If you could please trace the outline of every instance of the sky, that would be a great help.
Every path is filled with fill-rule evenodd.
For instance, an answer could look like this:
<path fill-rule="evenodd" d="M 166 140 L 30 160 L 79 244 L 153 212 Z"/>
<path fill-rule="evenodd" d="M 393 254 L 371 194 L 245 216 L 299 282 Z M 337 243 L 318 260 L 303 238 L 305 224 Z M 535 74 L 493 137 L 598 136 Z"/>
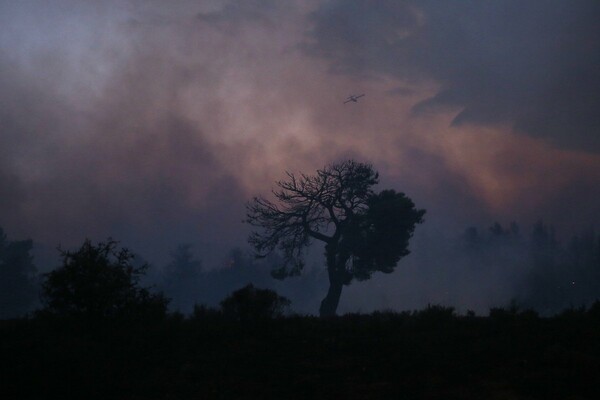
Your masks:
<path fill-rule="evenodd" d="M 20 1 L 0 0 L 0 224 L 11 238 L 32 238 L 43 248 L 78 246 L 87 237 L 97 240 L 111 236 L 159 265 L 167 260 L 169 251 L 181 243 L 193 243 L 201 257 L 213 265 L 232 247 L 245 245 L 249 227 L 243 224 L 245 202 L 254 195 L 267 194 L 286 171 L 311 173 L 329 163 L 349 158 L 372 163 L 381 174 L 380 188 L 392 188 L 404 192 L 427 211 L 425 224 L 417 228 L 416 240 L 425 243 L 456 235 L 469 226 L 517 221 L 526 227 L 540 218 L 566 234 L 600 222 L 600 3 L 596 1 L 369 1 L 363 0 L 255 1 Z M 409 300 L 392 293 L 411 284 L 405 271 L 382 280 L 393 307 Z M 366 307 L 358 285 L 349 290 L 347 309 Z M 365 93 L 358 103 L 342 104 L 347 95 Z"/>

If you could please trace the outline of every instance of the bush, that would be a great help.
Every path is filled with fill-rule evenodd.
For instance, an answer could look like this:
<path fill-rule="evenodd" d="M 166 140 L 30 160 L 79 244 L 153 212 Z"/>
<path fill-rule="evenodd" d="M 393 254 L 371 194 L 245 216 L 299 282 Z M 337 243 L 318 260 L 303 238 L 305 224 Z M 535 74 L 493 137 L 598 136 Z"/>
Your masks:
<path fill-rule="evenodd" d="M 224 317 L 240 321 L 246 321 L 270 319 L 283 316 L 285 310 L 292 303 L 287 298 L 278 295 L 275 291 L 268 289 L 260 289 L 256 288 L 250 284 L 234 292 L 226 298 L 220 304 Z"/>
<path fill-rule="evenodd" d="M 68 317 L 82 317 L 96 319 L 123 317 L 156 317 L 165 316 L 168 300 L 160 293 L 151 293 L 149 289 L 140 287 L 139 280 L 148 268 L 147 264 L 140 266 L 133 266 L 134 256 L 126 249 L 117 249 L 117 241 L 109 240 L 95 246 L 87 239 L 80 249 L 74 252 L 60 250 L 62 259 L 62 266 L 45 275 L 42 287 L 42 299 L 45 306 L 42 311 L 46 314 Z"/>

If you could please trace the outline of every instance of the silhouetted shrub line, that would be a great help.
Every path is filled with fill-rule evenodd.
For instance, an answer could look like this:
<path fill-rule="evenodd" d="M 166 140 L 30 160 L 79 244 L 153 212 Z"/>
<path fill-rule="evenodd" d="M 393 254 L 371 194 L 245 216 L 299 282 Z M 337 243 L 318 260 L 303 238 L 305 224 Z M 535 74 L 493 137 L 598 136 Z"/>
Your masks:
<path fill-rule="evenodd" d="M 509 392 L 515 397 L 544 398 L 596 398 L 600 393 L 597 384 L 600 368 L 600 320 L 597 315 L 598 303 L 587 309 L 569 310 L 554 317 L 533 317 L 524 311 L 495 309 L 488 317 L 457 315 L 452 308 L 432 305 L 421 311 L 394 313 L 351 314 L 327 319 L 297 315 L 261 318 L 251 325 L 245 320 L 230 317 L 221 311 L 198 306 L 195 315 L 168 314 L 163 319 L 145 320 L 102 319 L 90 330 L 89 321 L 72 315 L 57 319 L 44 316 L 0 322 L 2 392 L 10 398 L 78 398 L 153 399 L 176 398 L 270 397 L 301 398 L 306 395 L 320 398 L 340 387 L 351 398 L 385 398 L 410 394 L 414 398 L 451 398 L 488 398 Z"/>
<path fill-rule="evenodd" d="M 448 258 L 448 272 L 456 265 L 466 265 L 471 272 L 498 269 L 510 271 L 518 282 L 514 296 L 516 302 L 545 316 L 555 315 L 567 307 L 588 306 L 598 300 L 600 291 L 600 234 L 590 226 L 562 243 L 558 239 L 553 227 L 538 221 L 526 236 L 515 222 L 506 227 L 496 222 L 488 229 L 468 228 L 461 237 L 454 241 L 443 256 Z M 205 269 L 203 263 L 192 254 L 191 244 L 183 244 L 171 253 L 172 261 L 145 279 L 154 281 L 159 289 L 172 299 L 169 303 L 170 311 L 178 311 L 188 314 L 192 312 L 194 303 L 205 303 L 216 306 L 225 295 L 246 283 L 273 288 L 276 284 L 271 280 L 268 272 L 281 266 L 285 261 L 281 254 L 274 253 L 267 259 L 260 261 L 238 248 L 231 250 L 225 268 Z M 34 311 L 42 284 L 48 275 L 37 273 L 32 254 L 34 247 L 32 240 L 9 240 L 0 227 L 0 319 L 15 318 Z M 323 288 L 323 276 L 317 268 L 312 268 L 303 277 L 287 282 L 285 287 L 277 286 L 287 296 L 295 299 L 296 308 L 313 300 Z M 156 287 L 137 287 L 146 291 L 149 296 L 159 300 Z M 139 258 L 130 264 L 137 269 L 147 268 Z M 418 263 L 431 261 L 426 258 Z M 309 309 L 316 310 L 316 304 Z"/>

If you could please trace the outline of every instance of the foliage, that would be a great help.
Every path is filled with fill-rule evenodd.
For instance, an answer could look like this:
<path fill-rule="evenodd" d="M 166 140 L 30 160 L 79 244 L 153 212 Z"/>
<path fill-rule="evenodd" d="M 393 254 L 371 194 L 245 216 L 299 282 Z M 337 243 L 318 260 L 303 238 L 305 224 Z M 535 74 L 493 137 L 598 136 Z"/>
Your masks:
<path fill-rule="evenodd" d="M 346 251 L 352 254 L 349 275 L 359 280 L 364 280 L 370 278 L 371 274 L 376 271 L 391 273 L 401 258 L 409 254 L 408 244 L 417 223 L 421 223 L 424 210 L 415 210 L 413 202 L 402 193 L 398 193 L 393 190 L 385 190 L 377 194 L 373 194 L 368 197 L 366 202 L 367 208 L 355 217 L 341 241 L 340 245 Z"/>
<path fill-rule="evenodd" d="M 12 241 L 8 240 L 4 231 L 0 227 L 0 319 L 13 318 L 21 316 L 29 311 L 34 302 L 37 297 L 36 269 L 33 263 L 33 258 L 31 254 L 33 244 L 32 240 L 26 240 Z"/>
<path fill-rule="evenodd" d="M 109 239 L 94 246 L 90 240 L 86 240 L 79 250 L 72 252 L 59 249 L 62 259 L 62 266 L 45 275 L 42 294 L 46 312 L 54 315 L 75 317 L 100 318 L 154 316 L 165 315 L 168 301 L 161 293 L 151 293 L 149 289 L 140 287 L 140 279 L 147 269 L 149 265 L 135 266 L 133 262 L 134 256 L 127 248 L 117 248 L 118 242 Z"/>
<path fill-rule="evenodd" d="M 290 301 L 286 298 L 278 295 L 275 291 L 268 289 L 261 289 L 255 288 L 252 283 L 232 293 L 221 302 L 221 308 L 225 317 L 240 321 L 252 321 L 270 319 L 283 316 L 285 309 L 290 305 Z"/>

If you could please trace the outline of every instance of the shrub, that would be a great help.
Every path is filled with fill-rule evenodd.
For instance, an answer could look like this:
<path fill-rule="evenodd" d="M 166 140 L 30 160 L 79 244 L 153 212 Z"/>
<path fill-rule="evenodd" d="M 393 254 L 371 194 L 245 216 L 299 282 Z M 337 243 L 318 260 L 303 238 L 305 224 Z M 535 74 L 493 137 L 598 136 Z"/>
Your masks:
<path fill-rule="evenodd" d="M 70 317 L 101 318 L 152 316 L 150 317 L 165 316 L 168 300 L 160 293 L 151 293 L 149 289 L 140 287 L 139 280 L 149 266 L 145 264 L 139 267 L 132 264 L 134 257 L 127 249 L 117 249 L 117 243 L 111 239 L 95 246 L 87 239 L 79 250 L 72 252 L 60 250 L 62 259 L 62 266 L 45 275 L 42 287 L 42 299 L 45 305 L 44 312 L 53 315 Z"/>
<path fill-rule="evenodd" d="M 285 309 L 292 303 L 287 298 L 278 295 L 275 291 L 268 289 L 260 289 L 256 288 L 250 284 L 234 292 L 226 298 L 220 303 L 223 314 L 226 318 L 230 318 L 239 321 L 246 321 L 270 319 L 283 316 Z"/>

